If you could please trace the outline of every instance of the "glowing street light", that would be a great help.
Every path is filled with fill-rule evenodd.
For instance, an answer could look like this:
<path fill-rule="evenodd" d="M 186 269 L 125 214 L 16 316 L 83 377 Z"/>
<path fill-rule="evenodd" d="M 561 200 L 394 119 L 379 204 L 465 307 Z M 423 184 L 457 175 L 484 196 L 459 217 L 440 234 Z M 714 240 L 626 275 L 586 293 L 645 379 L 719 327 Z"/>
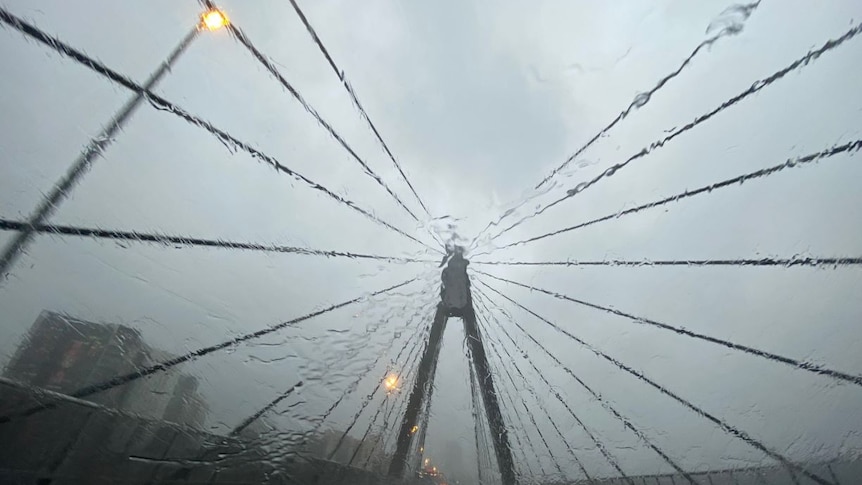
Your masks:
<path fill-rule="evenodd" d="M 229 25 L 230 21 L 224 12 L 217 9 L 212 9 L 202 14 L 201 19 L 201 26 L 210 31 L 215 31 Z"/>
<path fill-rule="evenodd" d="M 389 391 L 397 390 L 399 382 L 398 376 L 394 374 L 390 374 L 385 378 L 383 383 L 385 388 Z"/>

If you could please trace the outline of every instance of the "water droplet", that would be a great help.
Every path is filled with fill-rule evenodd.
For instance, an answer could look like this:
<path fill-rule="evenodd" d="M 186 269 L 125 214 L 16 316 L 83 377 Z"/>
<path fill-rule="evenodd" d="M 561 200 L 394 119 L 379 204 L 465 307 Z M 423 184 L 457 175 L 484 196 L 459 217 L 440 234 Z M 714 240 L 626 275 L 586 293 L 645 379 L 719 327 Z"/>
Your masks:
<path fill-rule="evenodd" d="M 766 84 L 766 81 L 762 80 L 757 80 L 759 81 L 754 82 L 751 87 L 752 90 L 759 90 L 763 88 Z"/>
<path fill-rule="evenodd" d="M 739 4 L 728 7 L 711 22 L 707 28 L 706 33 L 719 32 L 716 37 L 739 34 L 743 29 L 745 22 L 757 7 L 759 2 L 755 3 L 744 5 Z"/>
<path fill-rule="evenodd" d="M 581 182 L 583 183 L 580 183 L 575 187 L 567 191 L 567 195 L 570 197 L 573 196 L 579 192 L 581 192 L 585 188 L 587 184 L 585 182 Z"/>
<path fill-rule="evenodd" d="M 636 109 L 641 108 L 649 102 L 651 95 L 650 93 L 639 93 L 634 99 L 632 103 L 632 107 Z"/>

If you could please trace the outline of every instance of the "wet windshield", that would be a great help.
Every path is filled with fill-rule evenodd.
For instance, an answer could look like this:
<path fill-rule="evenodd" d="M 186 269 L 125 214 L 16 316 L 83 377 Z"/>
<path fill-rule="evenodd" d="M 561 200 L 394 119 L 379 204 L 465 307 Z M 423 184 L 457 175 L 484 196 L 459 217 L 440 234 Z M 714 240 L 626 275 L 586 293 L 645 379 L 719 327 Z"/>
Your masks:
<path fill-rule="evenodd" d="M 862 475 L 862 328 L 862 228 L 859 222 L 862 133 L 862 6 L 857 1 L 675 2 L 425 2 L 268 0 L 259 2 L 1 0 L 0 13 L 0 444 L 0 483 L 239 483 L 398 484 L 743 483 L 852 484 Z"/>

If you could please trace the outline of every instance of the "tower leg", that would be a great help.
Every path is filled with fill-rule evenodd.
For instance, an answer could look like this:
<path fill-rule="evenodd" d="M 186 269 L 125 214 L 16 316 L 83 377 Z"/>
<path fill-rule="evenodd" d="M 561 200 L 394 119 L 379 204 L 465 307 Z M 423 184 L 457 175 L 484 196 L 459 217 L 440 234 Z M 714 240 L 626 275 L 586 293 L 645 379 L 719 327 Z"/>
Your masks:
<path fill-rule="evenodd" d="M 442 341 L 442 337 L 448 318 L 448 314 L 441 302 L 437 307 L 435 316 L 424 352 L 418 368 L 414 384 L 400 428 L 396 444 L 396 449 L 389 467 L 389 475 L 395 477 L 402 477 L 407 466 L 408 454 L 411 448 L 414 436 L 420 424 L 419 415 L 433 380 Z"/>
<path fill-rule="evenodd" d="M 507 432 L 500 409 L 494 384 L 489 368 L 482 338 L 478 328 L 475 314 L 471 306 L 463 315 L 468 344 L 488 421 L 495 453 L 501 476 L 503 485 L 513 485 L 517 483 L 513 460 Z"/>

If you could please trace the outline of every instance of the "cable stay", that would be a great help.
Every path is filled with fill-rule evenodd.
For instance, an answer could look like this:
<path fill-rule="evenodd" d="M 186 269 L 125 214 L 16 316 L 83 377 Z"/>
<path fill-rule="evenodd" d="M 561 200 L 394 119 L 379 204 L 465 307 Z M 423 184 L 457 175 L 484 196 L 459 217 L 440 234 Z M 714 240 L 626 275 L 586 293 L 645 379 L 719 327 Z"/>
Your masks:
<path fill-rule="evenodd" d="M 550 389 L 560 403 L 565 407 L 567 411 L 589 437 L 608 463 L 616 470 L 620 477 L 626 480 L 630 480 L 628 476 L 621 468 L 616 458 L 612 455 L 606 447 L 574 412 L 565 399 L 546 379 L 540 372 L 539 374 L 541 379 Z M 618 413 L 597 394 L 593 393 L 592 389 L 588 386 L 576 375 L 560 362 L 548 351 L 539 342 L 535 343 L 552 358 L 556 364 L 562 368 L 583 387 L 599 402 L 618 419 L 622 421 L 624 425 L 628 421 Z M 502 309 L 486 294 L 476 287 L 476 291 L 490 304 L 494 305 L 503 314 Z M 518 328 L 525 332 L 516 321 L 512 321 Z M 524 356 L 523 350 L 516 344 L 515 345 Z M 488 286 L 484 282 L 478 280 L 481 284 Z M 627 428 L 631 429 L 634 427 L 626 425 Z M 527 359 L 532 364 L 532 360 Z M 534 366 L 534 370 L 539 371 Z"/>
<path fill-rule="evenodd" d="M 608 260 L 589 260 L 581 261 L 577 260 L 555 261 L 471 261 L 472 264 L 483 265 L 526 266 L 551 266 L 574 267 L 604 266 L 619 267 L 634 267 L 643 268 L 669 266 L 688 267 L 732 266 L 747 267 L 772 267 L 793 268 L 797 267 L 820 268 L 862 265 L 862 257 L 817 257 L 795 256 L 791 258 L 776 258 L 770 257 L 742 259 L 700 259 L 678 260 L 620 260 L 616 259 Z"/>
<path fill-rule="evenodd" d="M 504 249 L 533 242 L 607 221 L 616 219 L 643 211 L 675 202 L 692 197 L 711 193 L 714 191 L 743 184 L 745 182 L 770 176 L 788 169 L 805 166 L 812 163 L 828 160 L 837 155 L 859 151 L 862 147 L 862 138 L 824 150 L 799 157 L 792 158 L 776 165 L 743 174 L 692 190 L 688 190 L 671 196 L 614 213 L 561 229 L 501 246 L 496 249 Z M 856 264 L 857 258 L 849 258 L 850 264 Z"/>
<path fill-rule="evenodd" d="M 478 384 L 473 366 L 468 364 L 468 376 L 470 385 L 471 399 L 471 412 L 473 420 L 474 441 L 475 447 L 478 483 L 481 485 L 485 484 L 484 475 L 484 470 L 480 459 L 482 452 L 480 441 L 484 439 L 484 432 L 482 422 L 478 390 Z M 516 436 L 516 440 L 519 450 L 524 454 L 526 463 L 527 459 L 520 441 Z M 468 357 L 471 351 L 468 348 Z"/>
<path fill-rule="evenodd" d="M 291 5 L 315 43 L 342 84 L 344 88 L 348 93 L 361 116 L 366 122 L 371 130 L 401 176 L 410 189 L 415 198 L 427 216 L 432 217 L 425 204 L 419 196 L 414 187 L 384 140 L 376 127 L 361 104 L 354 90 L 348 81 L 344 71 L 337 66 L 315 30 L 295 0 L 290 0 Z"/>
<path fill-rule="evenodd" d="M 385 433 L 385 430 L 389 428 L 390 419 L 395 407 L 394 405 L 384 419 L 384 431 L 380 436 L 377 442 L 374 446 L 362 467 L 366 468 L 369 461 L 378 444 L 381 444 L 383 450 L 388 449 L 390 441 L 389 437 L 398 433 L 398 426 L 395 426 L 394 432 L 389 433 Z M 401 399 L 397 400 L 398 404 L 397 408 L 399 409 L 397 415 L 400 416 L 404 414 L 408 401 L 408 394 L 404 392 Z M 413 363 L 410 366 L 410 374 L 408 377 L 415 375 L 413 371 Z M 426 326 L 424 330 L 427 332 L 430 328 L 430 326 Z M 408 387 L 412 387 L 412 383 L 416 380 L 414 379 Z M 418 353 L 416 358 L 413 362 L 418 358 Z"/>
<path fill-rule="evenodd" d="M 298 388 L 302 386 L 302 381 L 299 381 L 258 411 L 244 420 L 231 431 L 229 435 L 234 436 L 238 435 L 246 428 L 274 407 L 283 400 L 289 396 Z"/>
<path fill-rule="evenodd" d="M 316 418 L 314 427 L 309 431 L 302 433 L 302 443 L 298 448 L 303 448 L 310 437 L 315 435 L 334 411 L 343 401 L 346 397 L 356 391 L 358 385 L 364 377 L 376 367 L 384 357 L 389 353 L 386 351 L 393 347 L 399 336 L 398 333 L 394 333 L 386 346 L 371 363 L 367 365 L 347 387 L 345 387 L 341 394 L 330 406 L 326 411 Z M 416 331 L 406 339 L 399 354 L 407 347 L 413 338 L 419 338 L 423 327 L 417 326 Z M 408 322 L 407 327 L 415 320 L 415 313 Z"/>
<path fill-rule="evenodd" d="M 677 68 L 664 76 L 651 88 L 641 92 L 609 123 L 572 154 L 559 166 L 554 169 L 539 183 L 533 189 L 539 190 L 550 181 L 561 171 L 574 161 L 585 151 L 601 138 L 605 136 L 619 123 L 635 111 L 639 110 L 649 103 L 655 94 L 667 85 L 667 83 L 676 77 L 702 52 L 706 52 L 720 39 L 725 36 L 738 34 L 742 27 L 729 27 L 699 43 Z M 492 226 L 496 227 L 509 215 L 528 203 L 532 198 L 528 197 L 494 221 L 490 223 L 480 232 L 480 236 Z M 760 4 L 760 0 L 749 4 L 738 6 L 735 11 L 740 12 L 746 20 Z"/>
<path fill-rule="evenodd" d="M 662 394 L 681 404 L 701 417 L 713 423 L 728 434 L 742 441 L 777 461 L 789 471 L 796 484 L 800 483 L 796 473 L 800 473 L 810 479 L 821 485 L 836 485 L 831 482 L 810 471 L 805 467 L 792 461 L 742 430 L 733 426 L 683 398 L 639 372 L 608 355 L 563 329 L 556 324 L 543 317 L 483 282 L 483 285 L 520 308 L 581 345 L 586 349 L 609 362 L 621 370 L 633 376 L 657 390 Z M 513 321 L 535 344 L 541 345 L 518 324 Z M 560 365 L 563 366 L 556 358 L 548 354 Z"/>
<path fill-rule="evenodd" d="M 332 460 L 338 450 L 344 442 L 348 434 L 357 423 L 360 416 L 371 402 L 381 387 L 378 380 L 372 391 L 361 404 L 360 408 L 356 413 L 351 421 L 350 425 L 344 430 L 336 445 L 330 453 L 327 459 Z M 396 356 L 394 360 L 397 362 L 400 358 L 403 352 L 407 348 L 408 340 Z M 412 353 L 419 345 L 421 339 L 417 338 L 412 347 L 410 353 Z M 388 374 L 384 373 L 382 379 L 386 378 Z"/>
<path fill-rule="evenodd" d="M 671 80 L 679 75 L 694 59 L 701 52 L 707 50 L 722 37 L 739 33 L 742 27 L 730 27 L 707 39 L 698 44 L 676 69 L 659 80 L 656 85 L 648 90 L 637 95 L 631 103 L 622 111 L 605 127 L 597 133 L 573 154 L 562 164 L 556 168 L 534 188 L 539 189 L 564 169 L 600 138 L 605 135 L 618 123 L 627 117 L 630 113 L 643 107 L 651 100 L 653 95 L 660 90 Z M 741 5 L 737 9 L 747 19 L 760 4 L 760 0 L 746 5 Z"/>
<path fill-rule="evenodd" d="M 491 320 L 498 321 L 486 303 L 488 297 L 477 287 L 472 288 L 475 293 L 472 301 L 484 310 L 485 314 L 481 314 L 477 312 L 478 321 L 480 328 L 488 338 L 492 348 L 500 361 L 501 366 L 505 364 L 499 351 L 495 348 L 489 331 Z M 505 351 L 510 362 L 512 362 L 518 374 L 525 383 L 528 391 L 535 399 L 546 416 L 551 422 L 552 426 L 557 429 L 556 423 L 551 418 L 535 392 L 534 387 L 530 386 L 520 369 L 511 357 L 501 340 L 497 337 L 496 342 Z M 590 476 L 583 467 L 567 440 L 563 439 L 564 444 L 572 456 L 587 479 L 591 480 Z M 504 369 L 509 376 L 509 380 L 513 385 L 516 390 L 520 388 L 511 377 L 508 369 Z M 513 409 L 517 408 L 510 396 L 510 403 Z M 526 429 L 522 421 L 521 428 Z M 519 413 L 515 412 L 516 417 L 519 417 Z"/>
<path fill-rule="evenodd" d="M 390 429 L 391 418 L 396 408 L 401 409 L 406 405 L 406 394 L 400 399 L 393 399 L 389 408 L 389 409 L 384 416 L 382 427 L 383 431 L 379 434 L 377 436 L 368 455 L 363 463 L 360 467 L 367 469 L 369 462 L 380 445 L 382 449 L 385 452 L 388 443 L 386 431 Z"/>
<path fill-rule="evenodd" d="M 127 76 L 117 72 L 80 51 L 49 35 L 0 7 L 0 20 L 27 36 L 43 44 L 58 53 L 75 61 L 96 73 L 136 93 L 142 93 L 155 109 L 176 115 L 191 124 L 207 131 L 227 147 L 238 148 L 252 156 L 255 160 L 262 162 L 320 192 L 361 214 L 367 218 L 435 252 L 439 251 L 378 217 L 371 212 L 358 206 L 353 202 L 284 165 L 277 159 L 255 148 L 250 144 L 240 140 L 231 134 L 192 114 L 153 92 L 145 89 Z"/>
<path fill-rule="evenodd" d="M 593 479 L 587 471 L 584 465 L 575 452 L 573 447 L 565 436 L 561 431 L 538 395 L 535 386 L 531 385 L 502 340 L 498 336 L 496 340 L 499 346 L 505 354 L 508 361 L 512 363 L 514 369 L 526 386 L 528 391 L 534 399 L 564 445 L 568 452 L 579 468 L 588 482 L 593 483 Z M 497 324 L 497 328 L 505 331 L 494 314 L 485 306 L 488 316 L 484 317 L 484 325 L 485 334 L 490 337 L 491 318 Z M 506 364 L 500 353 L 495 351 L 502 366 Z M 510 377 L 510 381 L 516 386 L 514 382 Z M 530 360 L 523 355 L 525 360 Z M 534 366 L 534 370 L 538 373 L 538 371 Z M 487 295 L 483 298 L 487 299 Z M 553 392 L 553 388 L 549 388 Z"/>
<path fill-rule="evenodd" d="M 366 174 L 385 190 L 402 209 L 410 215 L 413 220 L 418 222 L 418 218 L 404 203 L 377 173 L 373 171 L 370 167 L 341 136 L 335 130 L 302 96 L 295 87 L 291 85 L 274 65 L 248 38 L 243 31 L 232 22 L 227 27 L 237 41 L 245 47 L 253 56 L 299 103 L 329 134 L 361 167 Z M 208 5 L 213 3 L 207 0 Z"/>
<path fill-rule="evenodd" d="M 579 194 L 596 184 L 603 179 L 610 177 L 631 163 L 652 153 L 666 144 L 728 108 L 757 93 L 794 71 L 810 64 L 824 54 L 862 33 L 862 23 L 858 23 L 840 37 L 828 41 L 817 49 L 813 49 L 784 68 L 763 79 L 755 81 L 750 87 L 733 97 L 727 100 L 712 110 L 701 115 L 682 127 L 674 129 L 665 137 L 652 143 L 624 161 L 613 165 L 589 181 L 581 183 L 556 200 L 525 216 L 490 238 L 493 240 L 508 232 L 527 220 L 531 219 L 543 213 L 554 206 Z"/>
<path fill-rule="evenodd" d="M 134 231 L 125 231 L 51 224 L 31 225 L 27 222 L 0 218 L 0 230 L 21 231 L 30 226 L 34 232 L 41 234 L 82 237 L 133 242 L 150 243 L 164 245 L 208 247 L 221 249 L 255 251 L 329 257 L 342 257 L 352 259 L 369 259 L 395 263 L 439 263 L 435 261 L 403 257 L 385 256 L 379 255 L 288 246 L 231 241 L 219 239 L 211 239 L 154 233 L 149 233 Z"/>
<path fill-rule="evenodd" d="M 145 99 L 155 110 L 167 112 L 209 133 L 232 153 L 238 150 L 395 233 L 437 254 L 442 251 L 377 216 L 373 208 L 365 208 L 285 165 L 282 161 L 153 92 L 154 86 L 197 35 L 197 25 L 143 85 L 0 7 L 0 23 L 135 94 L 88 145 L 48 195 L 44 195 L 27 221 L 0 217 L 0 230 L 16 232 L 0 260 L 0 277 L 36 234 L 180 247 L 192 247 L 378 261 L 390 263 L 438 263 L 423 259 L 186 236 L 47 223 L 98 155 L 110 145 L 126 120 Z M 573 372 L 493 298 L 466 280 L 466 299 L 472 320 L 476 302 L 485 310 L 472 323 L 468 351 L 470 379 L 479 481 L 485 483 L 485 472 L 496 460 L 504 483 L 516 481 L 505 423 L 496 399 L 506 398 L 512 428 L 518 423 L 525 439 L 512 432 L 530 476 L 534 458 L 543 478 L 548 476 L 528 428 L 534 428 L 561 481 L 566 474 L 520 389 L 527 390 L 588 482 L 595 483 L 538 392 L 547 387 L 623 480 L 635 484 L 607 448 L 573 410 L 497 317 L 502 315 L 642 442 L 691 484 L 699 483 L 609 402 Z M 574 197 L 716 116 L 804 67 L 862 33 L 862 23 L 857 23 L 837 38 L 831 39 L 684 125 L 676 127 L 637 152 L 526 215 L 518 215 L 518 209 L 551 191 L 553 179 L 612 129 L 646 104 L 722 37 L 738 33 L 742 27 L 733 25 L 699 43 L 681 64 L 636 98 L 613 119 L 533 188 L 534 193 L 488 224 L 471 243 L 470 250 L 480 240 L 495 241 L 521 224 Z M 522 304 L 484 281 L 486 277 L 686 337 L 862 387 L 862 377 L 643 317 L 477 270 L 476 282 L 600 358 L 652 388 L 784 467 L 796 485 L 809 480 L 822 485 L 835 484 L 745 431 L 716 416 Z M 412 411 L 407 395 L 380 398 L 374 413 L 364 413 L 383 387 L 377 380 L 368 395 L 356 397 L 362 403 L 326 459 L 332 461 L 363 414 L 370 419 L 346 466 L 352 467 L 364 446 L 368 451 L 360 468 L 367 468 L 379 446 L 386 453 L 393 412 L 401 412 L 410 434 L 399 435 L 399 423 L 394 423 L 396 440 L 420 431 L 404 453 L 423 453 L 434 385 L 422 381 L 419 360 L 429 341 L 430 322 L 424 326 L 421 321 L 404 341 L 390 364 L 401 366 L 397 382 L 428 387 Z M 473 261 L 474 265 L 542 267 L 746 267 L 821 268 L 862 265 L 862 256 L 841 255 L 717 259 L 489 261 Z M 556 230 L 496 247 L 473 257 L 534 242 L 773 175 L 791 168 L 806 166 L 862 150 L 861 138 L 774 165 Z M 76 390 L 67 396 L 82 399 L 152 376 L 207 355 L 229 349 L 422 280 L 418 277 L 205 347 Z M 313 106 L 239 27 L 222 19 L 232 35 L 373 180 L 417 223 L 421 219 Z M 366 111 L 346 77 L 295 0 L 289 2 L 376 139 L 428 218 L 432 215 Z M 395 331 L 386 345 L 321 416 L 307 420 L 316 424 L 302 435 L 302 446 L 316 433 L 344 400 L 389 356 L 403 335 Z M 234 438 L 304 386 L 301 379 L 235 426 L 227 435 Z M 484 333 L 510 388 L 501 385 L 480 396 L 477 387 L 492 381 L 480 332 Z M 28 408 L 0 414 L 0 424 L 18 421 L 62 405 L 58 396 Z M 516 352 L 532 369 L 544 387 L 531 383 L 515 358 Z M 396 310 L 385 311 L 376 327 L 366 331 L 366 336 L 392 319 Z M 736 7 L 747 19 L 759 5 L 759 1 Z M 512 215 L 520 219 L 500 230 L 501 223 Z M 360 350 L 351 348 L 343 357 L 353 360 Z M 409 328 L 422 310 L 415 311 L 403 328 Z M 487 438 L 493 438 L 496 455 L 492 456 Z M 213 0 L 198 0 L 215 11 Z M 442 244 L 435 232 L 428 231 L 435 242 Z M 375 427 L 381 431 L 368 440 Z M 497 332 L 491 339 L 492 322 Z"/>
<path fill-rule="evenodd" d="M 400 283 L 377 291 L 367 295 L 363 295 L 287 321 L 210 346 L 193 351 L 138 370 L 124 375 L 118 376 L 103 382 L 84 387 L 68 395 L 75 398 L 84 398 L 140 379 L 169 369 L 183 363 L 194 360 L 202 356 L 232 347 L 244 342 L 254 340 L 294 325 L 364 300 L 369 297 L 379 295 L 407 285 L 417 280 L 417 278 L 413 278 Z M 51 401 L 28 409 L 24 411 L 0 417 L 0 424 L 19 418 L 27 417 L 48 409 L 54 408 L 59 402 Z"/>
<path fill-rule="evenodd" d="M 689 483 L 694 484 L 698 483 L 694 478 L 651 440 L 647 437 L 643 431 L 633 425 L 629 419 L 625 417 L 578 377 L 558 360 L 543 346 L 534 340 L 547 354 L 599 402 L 602 406 L 628 429 L 642 442 L 651 449 L 661 458 L 685 478 Z M 498 328 L 503 332 L 543 381 L 575 419 L 580 422 L 566 402 L 544 377 L 534 363 L 512 337 L 501 323 L 495 318 Z M 532 340 L 531 336 L 509 315 L 494 301 L 485 295 L 486 299 L 495 307 L 500 314 L 506 315 L 507 319 L 511 322 Z M 611 464 L 621 475 L 625 479 L 631 483 L 631 479 L 620 469 L 614 460 Z M 483 282 L 486 287 L 493 290 L 490 286 Z M 587 433 L 586 427 L 582 425 Z M 594 442 L 598 442 L 593 438 Z"/>
<path fill-rule="evenodd" d="M 485 324 L 482 328 L 488 340 L 491 350 L 497 357 L 501 368 L 511 384 L 513 389 L 525 388 L 534 399 L 537 405 L 546 417 L 563 441 L 570 452 L 572 451 L 565 439 L 536 393 L 534 388 L 529 383 L 506 349 L 507 357 L 521 380 L 522 386 L 518 385 L 509 369 L 506 365 L 506 361 L 497 349 L 495 344 L 488 331 L 488 323 L 486 317 Z M 520 395 L 520 400 L 525 413 L 530 420 L 533 428 L 535 428 L 546 449 L 551 460 L 561 479 L 566 479 L 567 477 L 557 458 L 554 454 L 546 439 L 529 408 L 523 395 Z M 579 460 L 575 458 L 576 462 L 583 468 Z"/>
<path fill-rule="evenodd" d="M 499 277 L 478 270 L 474 270 L 481 274 L 500 281 L 545 294 L 557 298 L 628 319 L 636 323 L 647 325 L 673 332 L 677 334 L 718 345 L 771 361 L 787 365 L 797 369 L 824 376 L 840 381 L 862 386 L 862 376 L 850 374 L 811 363 L 794 359 L 759 349 L 695 332 L 682 327 L 677 327 L 650 319 L 630 314 L 620 310 L 584 301 L 562 294 Z"/>
<path fill-rule="evenodd" d="M 388 418 L 395 406 L 396 399 L 388 400 L 385 397 L 378 406 L 374 415 L 370 420 L 368 425 L 359 443 L 355 449 L 347 465 L 351 467 L 355 459 L 370 433 L 380 414 L 384 409 L 389 401 L 392 401 L 389 407 L 389 411 L 388 415 L 384 416 L 384 433 L 387 427 Z M 403 368 L 409 369 L 404 377 L 403 382 L 407 382 L 411 377 L 415 375 L 413 371 L 416 363 L 419 357 L 417 350 L 421 339 L 417 338 L 413 346 L 405 359 L 405 364 Z M 371 457 L 371 453 L 369 453 L 366 459 L 366 465 Z M 377 436 L 377 442 L 379 442 L 380 435 Z M 376 442 L 375 443 L 371 451 L 376 447 Z"/>
<path fill-rule="evenodd" d="M 472 366 L 468 366 L 470 371 L 471 383 L 471 392 L 473 395 L 474 419 L 476 424 L 477 442 L 477 455 L 478 453 L 478 433 L 484 432 L 480 430 L 482 422 L 480 404 L 479 400 L 481 399 L 475 374 L 473 370 Z M 530 457 L 527 456 L 526 448 L 520 438 L 518 433 L 511 433 L 514 438 L 518 448 L 524 459 L 524 466 L 529 474 L 528 476 L 534 476 L 535 473 L 530 465 Z M 543 476 L 547 475 L 536 451 L 528 435 L 525 430 L 525 439 L 531 450 L 533 455 L 536 459 Z M 501 387 L 498 392 L 507 399 L 512 410 L 518 409 L 510 393 L 506 391 L 505 387 Z M 514 415 L 516 420 L 521 429 L 526 430 L 523 420 L 519 413 L 515 410 Z M 487 307 L 477 298 L 473 298 L 474 303 L 478 303 L 487 311 Z M 477 317 L 481 316 L 477 312 Z M 476 323 L 480 323 L 478 319 Z"/>
<path fill-rule="evenodd" d="M 502 385 L 498 392 L 505 397 L 511 407 L 512 413 L 515 417 L 513 421 L 517 421 L 517 425 L 524 430 L 524 438 L 532 455 L 538 465 L 542 477 L 549 475 L 545 469 L 532 438 L 526 431 L 528 427 L 524 421 L 522 415 L 518 411 L 518 407 L 510 391 Z M 521 448 L 525 460 L 525 464 L 529 465 L 530 459 L 527 455 L 527 448 Z M 520 443 L 520 439 L 516 438 L 516 442 Z M 517 437 L 518 433 L 511 433 Z M 481 431 L 484 435 L 484 426 Z M 480 419 L 480 423 L 484 420 Z"/>
<path fill-rule="evenodd" d="M 407 393 L 404 393 L 401 399 L 395 399 L 392 405 L 387 413 L 384 417 L 383 432 L 379 434 L 369 453 L 361 467 L 366 468 L 378 445 L 382 445 L 383 450 L 387 450 L 388 436 L 385 431 L 389 428 L 390 418 L 396 407 L 396 402 L 398 407 L 403 410 L 407 403 Z M 411 349 L 406 360 L 412 362 L 407 366 L 408 372 L 404 379 L 404 382 L 408 381 L 414 374 L 414 364 L 418 358 L 418 354 L 413 358 L 416 345 Z M 421 336 L 427 333 L 430 329 L 430 323 L 424 326 L 418 326 L 414 334 L 411 339 L 415 338 L 421 342 Z M 411 383 L 409 387 L 412 387 L 412 380 Z M 412 324 L 413 318 L 410 319 Z M 403 383 L 400 387 L 404 387 Z M 399 414 L 403 414 L 402 410 Z"/>
<path fill-rule="evenodd" d="M 527 431 L 528 427 L 524 421 L 522 415 L 518 411 L 518 407 L 513 397 L 506 387 L 501 385 L 498 391 L 501 395 L 505 395 L 511 407 L 512 415 L 514 415 L 513 421 L 518 421 L 512 425 L 510 431 L 515 437 L 516 442 L 521 450 L 524 457 L 524 463 L 529 468 L 530 459 L 526 453 L 526 448 L 524 448 L 520 439 L 517 433 L 512 432 L 516 429 L 520 429 L 524 430 L 524 438 L 532 453 L 532 455 L 539 467 L 542 476 L 547 476 L 548 474 L 545 469 L 538 452 L 537 451 L 532 439 Z M 481 315 L 477 313 L 477 324 L 481 332 L 482 326 L 480 319 Z M 482 413 L 480 408 L 477 417 L 477 422 L 481 424 L 483 422 L 480 416 Z M 520 400 L 526 411 L 527 408 L 523 396 L 519 395 Z M 543 436 L 540 437 L 545 445 L 547 451 L 552 455 Z M 473 298 L 474 303 L 481 303 L 478 298 Z M 558 468 L 558 472 L 563 476 L 556 463 L 554 468 Z M 481 399 L 481 397 L 477 393 L 477 399 Z M 471 374 L 473 373 L 472 366 L 470 366 Z M 513 382 L 511 378 L 509 382 Z M 481 401 L 477 400 L 477 404 Z M 530 414 L 528 410 L 526 414 Z M 519 387 L 515 386 L 516 390 Z M 556 462 L 555 458 L 552 459 Z M 541 431 L 538 432 L 541 435 Z M 533 473 L 531 469 L 530 473 Z M 485 334 L 487 337 L 487 332 Z M 474 385 L 473 387 L 478 387 Z"/>

